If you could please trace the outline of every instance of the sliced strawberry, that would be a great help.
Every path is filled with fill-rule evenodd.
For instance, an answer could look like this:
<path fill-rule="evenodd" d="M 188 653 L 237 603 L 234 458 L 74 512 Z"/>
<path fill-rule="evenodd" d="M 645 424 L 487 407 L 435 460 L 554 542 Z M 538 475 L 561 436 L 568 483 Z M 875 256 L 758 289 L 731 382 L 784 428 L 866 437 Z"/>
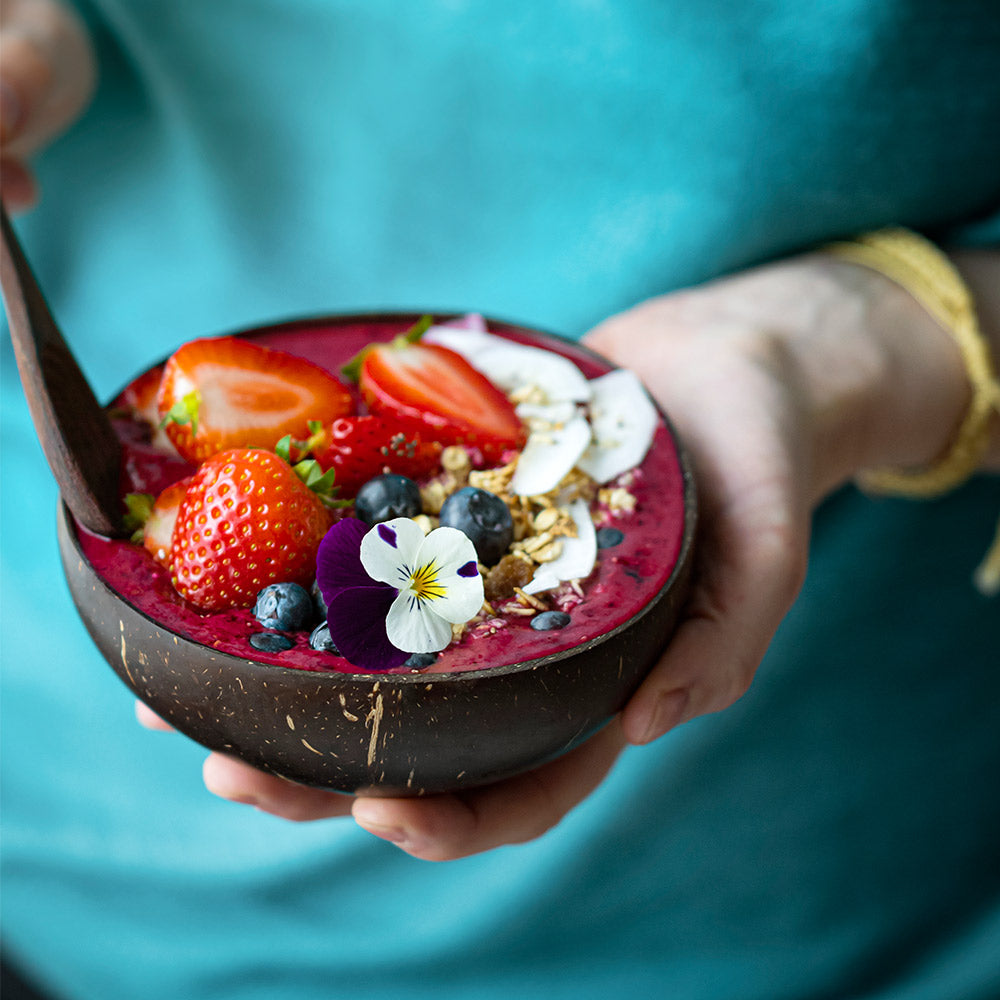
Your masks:
<path fill-rule="evenodd" d="M 125 389 L 118 401 L 117 412 L 123 411 L 140 426 L 144 425 L 148 426 L 150 443 L 157 449 L 172 452 L 176 452 L 174 446 L 161 422 L 158 404 L 158 395 L 164 366 L 160 365 L 147 371 Z"/>
<path fill-rule="evenodd" d="M 194 477 L 179 480 L 166 488 L 155 499 L 149 493 L 128 493 L 125 498 L 127 508 L 126 523 L 134 528 L 133 541 L 140 542 L 157 562 L 168 568 L 174 528 L 180 506 Z"/>
<path fill-rule="evenodd" d="M 324 426 L 353 409 L 351 394 L 333 375 L 308 361 L 237 338 L 229 337 L 192 341 L 180 348 L 166 363 L 158 392 L 157 405 L 168 435 L 180 453 L 190 461 L 201 462 L 220 451 L 236 447 L 273 448 L 284 435 L 306 438 L 310 421 L 320 421 Z"/>
<path fill-rule="evenodd" d="M 501 391 L 457 353 L 440 346 L 409 342 L 404 336 L 390 343 L 375 345 L 366 351 L 360 365 L 359 384 L 366 403 L 373 413 L 421 422 L 430 427 L 434 438 L 444 444 L 462 443 L 478 448 L 486 460 L 495 461 L 508 449 L 523 447 L 526 431 L 512 404 Z"/>
<path fill-rule="evenodd" d="M 157 562 L 168 567 L 174 529 L 181 504 L 194 477 L 192 476 L 178 481 L 161 492 L 154 502 L 150 515 L 144 527 L 143 542 L 144 546 Z"/>
<path fill-rule="evenodd" d="M 339 497 L 354 497 L 361 486 L 370 479 L 385 472 L 393 472 L 416 480 L 437 471 L 443 447 L 437 440 L 427 440 L 428 426 L 373 415 L 342 417 L 334 421 L 324 443 L 312 452 L 323 469 L 333 469 Z"/>
<path fill-rule="evenodd" d="M 216 454 L 202 465 L 189 482 L 178 511 L 172 537 L 169 564 L 175 589 L 190 602 L 205 610 L 251 607 L 262 587 L 274 582 L 296 582 L 308 587 L 315 576 L 316 549 L 331 523 L 331 516 L 318 495 L 303 482 L 290 465 L 274 453 L 259 449 L 235 449 Z"/>
<path fill-rule="evenodd" d="M 157 402 L 158 392 L 163 372 L 163 365 L 148 370 L 125 389 L 120 398 L 121 407 L 128 410 L 135 419 L 155 425 L 161 422 Z"/>

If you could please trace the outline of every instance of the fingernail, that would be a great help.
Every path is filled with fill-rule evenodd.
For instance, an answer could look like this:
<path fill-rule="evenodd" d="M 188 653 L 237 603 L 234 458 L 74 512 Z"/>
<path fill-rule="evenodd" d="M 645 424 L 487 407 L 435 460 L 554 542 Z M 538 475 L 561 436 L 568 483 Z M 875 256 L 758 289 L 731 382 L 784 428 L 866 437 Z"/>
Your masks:
<path fill-rule="evenodd" d="M 209 791 L 214 795 L 227 801 L 259 808 L 261 807 L 261 801 L 255 796 L 249 793 L 244 792 L 227 790 L 223 788 L 215 788 L 207 786 Z"/>
<path fill-rule="evenodd" d="M 215 758 L 213 754 L 207 758 L 203 766 L 203 780 L 207 789 L 211 794 L 228 801 L 257 807 L 261 807 L 261 800 L 255 795 L 242 789 L 237 785 L 233 784 L 225 770 L 220 774 L 215 762 Z"/>
<path fill-rule="evenodd" d="M 6 142 L 13 138 L 21 124 L 23 109 L 21 100 L 13 87 L 0 80 L 0 141 Z"/>
<path fill-rule="evenodd" d="M 373 835 L 389 842 L 406 850 L 412 850 L 419 847 L 419 840 L 412 831 L 399 824 L 388 821 L 382 815 L 382 810 L 378 802 L 363 802 L 359 800 L 355 803 L 352 813 L 354 820 L 365 830 Z"/>
<path fill-rule="evenodd" d="M 685 689 L 677 689 L 658 696 L 652 706 L 638 714 L 637 718 L 629 720 L 629 731 L 639 735 L 630 742 L 641 744 L 650 742 L 661 736 L 682 722 L 689 703 L 689 692 Z"/>
<path fill-rule="evenodd" d="M 365 822 L 355 817 L 356 822 L 365 830 L 371 834 L 381 839 L 385 840 L 398 846 L 402 846 L 408 844 L 410 838 L 408 833 L 404 828 L 395 826 L 385 826 L 378 824 Z"/>

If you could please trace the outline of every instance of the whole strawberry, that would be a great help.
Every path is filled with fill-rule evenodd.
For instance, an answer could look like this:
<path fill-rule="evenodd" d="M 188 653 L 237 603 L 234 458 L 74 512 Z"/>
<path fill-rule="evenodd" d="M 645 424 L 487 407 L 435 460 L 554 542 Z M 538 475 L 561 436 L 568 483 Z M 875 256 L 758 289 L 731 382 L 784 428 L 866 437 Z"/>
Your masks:
<path fill-rule="evenodd" d="M 353 497 L 364 483 L 385 472 L 392 472 L 414 479 L 420 479 L 439 468 L 442 445 L 431 438 L 432 431 L 428 426 L 372 415 L 342 417 L 335 420 L 312 452 L 322 468 L 334 470 L 338 496 Z"/>
<path fill-rule="evenodd" d="M 202 464 L 192 478 L 180 506 L 172 536 L 169 565 L 175 588 L 186 600 L 207 611 L 252 606 L 260 590 L 272 582 L 296 582 L 308 587 L 314 578 L 316 551 L 331 522 L 331 516 L 319 495 L 307 486 L 292 467 L 275 453 L 260 449 L 234 449 L 217 454 Z"/>

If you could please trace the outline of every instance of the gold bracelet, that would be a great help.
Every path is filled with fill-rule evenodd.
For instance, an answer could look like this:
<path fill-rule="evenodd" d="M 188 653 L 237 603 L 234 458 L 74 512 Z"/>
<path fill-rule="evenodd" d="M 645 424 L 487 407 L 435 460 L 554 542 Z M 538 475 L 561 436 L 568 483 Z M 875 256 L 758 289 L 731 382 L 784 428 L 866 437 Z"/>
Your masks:
<path fill-rule="evenodd" d="M 887 229 L 860 236 L 855 241 L 834 243 L 826 249 L 837 256 L 877 271 L 897 283 L 917 299 L 952 337 L 959 349 L 972 389 L 970 404 L 948 452 L 930 468 L 916 470 L 879 469 L 862 472 L 858 478 L 859 484 L 873 492 L 917 498 L 936 497 L 962 484 L 977 470 L 989 445 L 991 419 L 1000 409 L 1000 387 L 987 343 L 981 332 L 969 290 L 948 258 L 929 241 L 906 229 Z"/>
<path fill-rule="evenodd" d="M 971 294 L 950 260 L 928 240 L 904 228 L 890 228 L 859 236 L 854 240 L 830 244 L 826 249 L 837 257 L 868 267 L 893 280 L 918 300 L 952 337 L 960 351 L 972 391 L 969 407 L 945 456 L 926 469 L 876 469 L 863 471 L 857 478 L 859 485 L 869 492 L 913 498 L 929 498 L 941 495 L 967 481 L 977 470 L 989 445 L 992 418 L 1000 411 L 1000 386 L 987 342 L 980 329 Z M 985 593 L 1000 593 L 1000 529 L 976 577 L 976 585 Z"/>

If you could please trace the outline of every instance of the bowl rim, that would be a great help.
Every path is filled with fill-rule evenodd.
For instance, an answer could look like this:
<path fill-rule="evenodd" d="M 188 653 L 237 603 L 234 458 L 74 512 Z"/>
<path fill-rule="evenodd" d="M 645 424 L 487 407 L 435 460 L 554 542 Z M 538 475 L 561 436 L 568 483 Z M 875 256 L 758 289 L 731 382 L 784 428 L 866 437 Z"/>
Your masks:
<path fill-rule="evenodd" d="M 80 528 L 62 498 L 59 503 L 59 517 L 65 524 L 67 537 L 76 557 L 86 565 L 94 579 L 135 615 L 184 643 L 204 649 L 214 656 L 271 677 L 287 678 L 289 671 L 306 676 L 312 682 L 342 685 L 355 682 L 370 686 L 375 680 L 390 687 L 433 684 L 440 686 L 536 671 L 609 641 L 639 622 L 669 594 L 680 578 L 687 576 L 697 529 L 697 489 L 691 460 L 666 412 L 649 392 L 650 398 L 669 434 L 677 457 L 683 489 L 683 524 L 679 549 L 668 577 L 649 600 L 633 614 L 613 628 L 579 644 L 524 661 L 473 670 L 405 673 L 320 670 L 310 670 L 262 662 L 214 648 L 178 632 L 146 613 L 109 585 L 84 553 L 79 536 Z M 301 316 L 233 330 L 196 339 L 213 339 L 230 336 L 249 337 L 308 328 L 321 324 L 346 325 L 370 322 L 413 324 L 427 314 L 442 322 L 468 314 L 463 312 L 399 311 L 377 310 Z M 490 315 L 480 314 L 489 328 L 495 327 L 545 338 L 565 344 L 611 370 L 620 368 L 595 351 L 565 336 Z M 114 393 L 112 400 L 117 399 L 134 380 L 168 359 L 164 358 L 145 368 Z"/>

